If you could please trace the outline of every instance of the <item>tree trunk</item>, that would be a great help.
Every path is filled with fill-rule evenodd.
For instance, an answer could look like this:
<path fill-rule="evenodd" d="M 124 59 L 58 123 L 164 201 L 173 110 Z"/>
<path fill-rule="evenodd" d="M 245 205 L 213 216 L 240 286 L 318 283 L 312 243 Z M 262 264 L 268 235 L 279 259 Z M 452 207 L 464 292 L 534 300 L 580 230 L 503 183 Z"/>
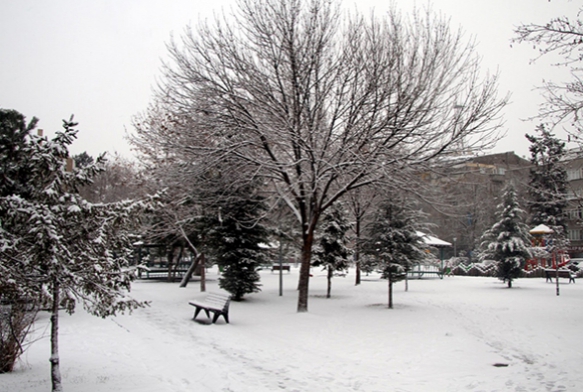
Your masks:
<path fill-rule="evenodd" d="M 360 220 L 361 219 L 357 218 L 355 228 L 355 234 L 356 240 L 354 257 L 356 269 L 356 272 L 355 285 L 359 285 L 361 282 L 360 260 L 359 244 L 360 236 Z"/>
<path fill-rule="evenodd" d="M 512 279 L 509 278 L 508 281 L 507 286 L 508 288 L 512 288 Z"/>
<path fill-rule="evenodd" d="M 60 368 L 59 364 L 58 341 L 58 317 L 60 297 L 60 284 L 54 280 L 53 284 L 51 324 L 51 355 L 50 359 L 51 367 L 51 371 L 52 391 L 55 392 L 62 391 Z"/>
<path fill-rule="evenodd" d="M 201 257 L 201 253 L 195 257 L 195 258 L 184 276 L 181 282 L 179 287 L 183 288 L 186 287 L 193 274 L 196 269 L 196 268 L 200 262 Z"/>
<path fill-rule="evenodd" d="M 393 284 L 392 280 L 389 275 L 388 284 L 388 308 L 391 309 L 393 308 Z"/>
<path fill-rule="evenodd" d="M 326 298 L 330 298 L 331 296 L 331 283 L 333 275 L 333 270 L 332 266 L 328 266 L 327 273 L 327 293 Z"/>
<path fill-rule="evenodd" d="M 206 262 L 204 254 L 205 253 L 201 253 L 200 264 L 201 268 L 200 273 L 200 280 L 201 278 L 200 285 L 200 291 L 205 293 L 206 289 L 206 268 L 205 270 Z"/>
<path fill-rule="evenodd" d="M 302 251 L 302 257 L 298 287 L 298 301 L 297 312 L 308 312 L 308 303 L 309 283 L 310 273 L 311 255 L 313 239 L 314 234 L 312 229 L 304 236 Z"/>
<path fill-rule="evenodd" d="M 179 262 L 181 259 L 183 254 L 184 248 L 183 244 L 177 248 L 179 249 L 178 254 L 176 257 L 174 257 L 176 248 L 173 248 L 170 254 L 169 260 L 167 281 L 168 280 L 170 282 L 174 282 L 176 277 L 176 271 L 178 267 Z"/>

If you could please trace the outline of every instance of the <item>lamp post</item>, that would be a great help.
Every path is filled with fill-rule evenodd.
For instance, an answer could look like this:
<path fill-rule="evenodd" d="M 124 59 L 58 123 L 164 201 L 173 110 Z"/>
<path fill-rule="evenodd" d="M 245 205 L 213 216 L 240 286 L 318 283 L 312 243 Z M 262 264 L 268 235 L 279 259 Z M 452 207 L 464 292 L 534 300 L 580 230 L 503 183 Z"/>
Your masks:
<path fill-rule="evenodd" d="M 457 252 L 456 245 L 457 237 L 453 237 L 454 249 L 454 255 L 453 253 L 454 258 L 457 257 Z"/>

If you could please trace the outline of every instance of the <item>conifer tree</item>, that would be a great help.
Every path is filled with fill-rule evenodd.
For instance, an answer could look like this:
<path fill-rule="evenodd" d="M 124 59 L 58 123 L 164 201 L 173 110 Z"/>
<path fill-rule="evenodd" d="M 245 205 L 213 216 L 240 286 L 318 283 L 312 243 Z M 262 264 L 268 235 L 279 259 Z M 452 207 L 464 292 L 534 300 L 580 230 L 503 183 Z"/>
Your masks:
<path fill-rule="evenodd" d="M 314 250 L 312 266 L 323 267 L 327 272 L 327 292 L 326 297 L 330 299 L 331 293 L 331 284 L 333 275 L 335 271 L 344 271 L 348 269 L 348 259 L 350 251 L 347 247 L 347 239 L 346 234 L 350 227 L 343 211 L 341 203 L 335 203 L 323 216 L 320 229 L 321 234 Z"/>
<path fill-rule="evenodd" d="M 239 301 L 246 294 L 260 291 L 260 277 L 257 271 L 258 267 L 264 262 L 264 252 L 259 245 L 267 243 L 268 231 L 261 223 L 261 219 L 266 209 L 264 198 L 257 193 L 256 185 L 251 182 L 232 190 L 222 192 L 219 208 L 216 214 L 208 210 L 206 217 L 201 223 L 205 238 L 205 245 L 209 248 L 222 271 L 218 286 L 232 294 L 233 300 Z"/>
<path fill-rule="evenodd" d="M 494 224 L 491 228 L 484 233 L 482 246 L 484 249 L 484 256 L 496 261 L 497 265 L 497 277 L 508 283 L 508 288 L 511 288 L 513 280 L 519 277 L 527 259 L 532 257 L 530 249 L 530 235 L 528 231 L 528 227 L 523 223 L 522 216 L 524 211 L 520 208 L 515 188 L 510 184 L 504 191 L 502 203 L 498 207 L 498 222 Z"/>
<path fill-rule="evenodd" d="M 529 148 L 531 155 L 530 160 L 533 166 L 530 171 L 530 185 L 529 192 L 531 201 L 528 206 L 530 214 L 530 224 L 534 226 L 544 224 L 555 230 L 560 227 L 557 231 L 566 232 L 567 185 L 567 172 L 561 161 L 565 155 L 565 143 L 556 138 L 554 134 L 545 129 L 544 125 L 538 125 L 537 130 L 541 136 L 525 135 L 531 144 Z"/>
<path fill-rule="evenodd" d="M 0 288 L 26 298 L 36 298 L 51 308 L 51 378 L 53 391 L 62 391 L 58 340 L 59 322 L 59 309 L 63 307 L 71 314 L 79 302 L 93 315 L 104 317 L 145 305 L 127 295 L 135 273 L 129 266 L 132 252 L 131 235 L 137 229 L 138 219 L 149 203 L 129 201 L 107 204 L 91 204 L 78 195 L 78 188 L 89 183 L 102 167 L 103 157 L 98 158 L 96 164 L 76 171 L 67 171 L 66 160 L 69 156 L 68 147 L 76 137 L 75 123 L 64 121 L 64 131 L 58 132 L 53 140 L 31 134 L 22 146 L 21 154 L 28 170 L 26 183 L 9 194 L 0 196 Z"/>
<path fill-rule="evenodd" d="M 396 198 L 382 203 L 379 207 L 378 212 L 374 219 L 367 227 L 368 236 L 363 242 L 362 246 L 363 252 L 376 258 L 376 265 L 383 278 L 388 280 L 388 308 L 393 308 L 393 284 L 405 278 L 407 272 L 414 265 L 424 259 L 426 255 L 423 249 L 421 237 L 418 233 L 420 226 L 417 220 L 419 213 L 403 200 Z"/>

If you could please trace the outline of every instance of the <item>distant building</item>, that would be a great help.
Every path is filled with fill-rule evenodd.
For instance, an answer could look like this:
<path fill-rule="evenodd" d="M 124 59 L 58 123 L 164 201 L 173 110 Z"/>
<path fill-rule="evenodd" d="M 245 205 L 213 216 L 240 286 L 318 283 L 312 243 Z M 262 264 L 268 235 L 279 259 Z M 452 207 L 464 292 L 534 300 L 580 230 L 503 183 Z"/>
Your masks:
<path fill-rule="evenodd" d="M 567 172 L 568 184 L 568 198 L 567 221 L 567 234 L 571 243 L 568 252 L 572 258 L 583 258 L 583 152 L 580 148 L 568 151 L 564 160 Z"/>
<path fill-rule="evenodd" d="M 527 207 L 526 199 L 527 195 L 526 189 L 529 179 L 530 162 L 512 152 L 501 153 L 472 157 L 459 157 L 438 175 L 432 176 L 431 185 L 434 189 L 433 200 L 424 206 L 424 210 L 430 214 L 429 221 L 435 225 L 432 229 L 434 234 L 443 239 L 455 245 L 448 250 L 450 256 L 466 256 L 472 259 L 479 245 L 482 234 L 494 224 L 496 220 L 495 212 L 504 188 L 508 183 L 513 183 L 517 190 L 523 210 Z"/>

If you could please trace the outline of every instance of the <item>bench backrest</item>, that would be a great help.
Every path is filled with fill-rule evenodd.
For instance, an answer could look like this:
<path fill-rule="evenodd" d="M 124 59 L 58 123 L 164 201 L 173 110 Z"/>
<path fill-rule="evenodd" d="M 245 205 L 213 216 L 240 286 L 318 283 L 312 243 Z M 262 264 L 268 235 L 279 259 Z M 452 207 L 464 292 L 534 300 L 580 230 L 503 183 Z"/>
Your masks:
<path fill-rule="evenodd" d="M 232 296 L 220 293 L 209 293 L 205 299 L 204 301 L 209 304 L 218 305 L 216 306 L 225 310 L 228 306 Z"/>

